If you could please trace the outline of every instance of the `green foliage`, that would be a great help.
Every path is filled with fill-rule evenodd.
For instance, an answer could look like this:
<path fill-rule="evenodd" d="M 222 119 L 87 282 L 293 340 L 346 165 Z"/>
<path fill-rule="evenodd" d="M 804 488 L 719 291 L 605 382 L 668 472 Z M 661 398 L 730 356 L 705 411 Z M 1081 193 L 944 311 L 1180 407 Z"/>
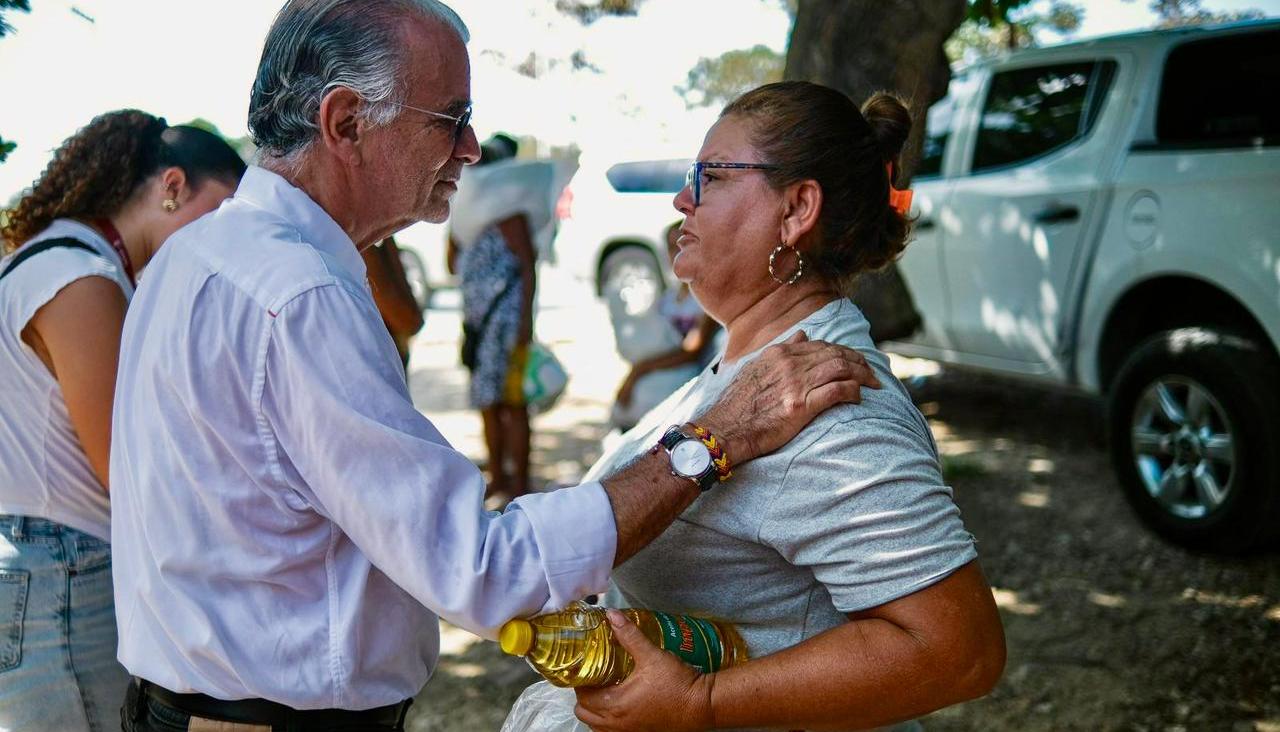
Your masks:
<path fill-rule="evenodd" d="M 785 63 L 785 57 L 763 45 L 757 45 L 750 49 L 730 51 L 716 58 L 701 58 L 689 72 L 685 84 L 674 88 L 685 100 L 687 106 L 691 108 L 699 106 L 722 106 L 746 91 L 763 84 L 781 80 Z"/>
<path fill-rule="evenodd" d="M 571 15 L 585 25 L 589 25 L 602 17 L 619 16 L 633 16 L 637 14 L 638 7 L 645 0 L 596 0 L 592 2 L 585 2 L 581 0 L 556 0 L 555 7 L 561 12 Z"/>
<path fill-rule="evenodd" d="M 0 0 L 0 38 L 14 31 L 12 27 L 4 20 L 4 13 L 9 11 L 30 12 L 29 0 Z M 5 140 L 0 136 L 0 163 L 4 162 L 8 156 L 16 147 L 16 143 Z"/>
<path fill-rule="evenodd" d="M 1157 16 L 1156 28 L 1168 28 L 1260 18 L 1265 17 L 1263 12 L 1253 9 L 1239 11 L 1215 12 L 1205 10 L 1201 5 L 1201 0 L 1151 0 L 1149 7 Z"/>
<path fill-rule="evenodd" d="M 984 23 L 989 25 L 1006 24 L 1010 23 L 1010 16 L 1024 6 L 1030 4 L 1034 0 L 969 0 L 966 20 L 978 23 Z"/>
<path fill-rule="evenodd" d="M 7 23 L 4 18 L 4 13 L 8 11 L 30 12 L 30 7 L 29 0 L 0 0 L 0 38 L 13 31 L 12 26 Z"/>
<path fill-rule="evenodd" d="M 949 484 L 959 480 L 980 477 L 988 472 L 986 466 L 979 460 L 970 456 L 956 455 L 942 455 L 940 460 L 944 482 Z"/>
<path fill-rule="evenodd" d="M 1044 10 L 1032 10 L 1033 0 L 969 0 L 966 20 L 946 44 L 947 56 L 953 61 L 970 61 L 1006 50 L 1011 50 L 1036 45 L 1036 33 L 1046 29 L 1065 34 L 1079 30 L 1084 12 L 1081 6 L 1067 0 L 1052 0 Z"/>

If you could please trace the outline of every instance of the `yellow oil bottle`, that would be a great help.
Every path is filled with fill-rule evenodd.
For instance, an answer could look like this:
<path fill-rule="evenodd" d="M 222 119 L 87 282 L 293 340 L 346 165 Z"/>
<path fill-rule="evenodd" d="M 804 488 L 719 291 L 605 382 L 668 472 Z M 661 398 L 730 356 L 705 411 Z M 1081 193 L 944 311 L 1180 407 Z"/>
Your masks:
<path fill-rule="evenodd" d="M 601 686 L 620 682 L 631 673 L 634 663 L 631 655 L 615 642 L 603 608 L 579 602 L 559 612 L 509 621 L 500 629 L 499 640 L 503 652 L 526 658 L 530 665 L 553 684 L 560 687 Z M 687 615 L 678 615 L 639 609 L 622 609 L 623 614 L 641 630 L 648 639 L 660 648 L 674 653 L 683 661 L 706 674 L 747 661 L 747 648 L 740 635 L 731 624 Z"/>

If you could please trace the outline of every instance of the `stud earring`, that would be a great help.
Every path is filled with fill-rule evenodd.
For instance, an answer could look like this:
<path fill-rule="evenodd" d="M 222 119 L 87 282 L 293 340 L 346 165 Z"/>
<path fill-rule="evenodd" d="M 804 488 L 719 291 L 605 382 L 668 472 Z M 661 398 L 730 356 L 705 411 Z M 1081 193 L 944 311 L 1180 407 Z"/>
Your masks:
<path fill-rule="evenodd" d="M 784 241 L 779 246 L 774 249 L 770 255 L 768 269 L 771 276 L 775 281 L 784 286 L 793 284 L 802 276 L 804 265 L 804 261 L 799 251 Z M 788 279 L 784 280 L 778 276 L 775 270 L 776 257 L 785 250 L 791 250 L 795 255 L 797 263 L 796 270 Z"/>
<path fill-rule="evenodd" d="M 178 208 L 178 204 L 176 200 L 172 198 L 167 198 L 162 203 L 162 207 L 166 212 L 171 213 L 175 212 Z"/>

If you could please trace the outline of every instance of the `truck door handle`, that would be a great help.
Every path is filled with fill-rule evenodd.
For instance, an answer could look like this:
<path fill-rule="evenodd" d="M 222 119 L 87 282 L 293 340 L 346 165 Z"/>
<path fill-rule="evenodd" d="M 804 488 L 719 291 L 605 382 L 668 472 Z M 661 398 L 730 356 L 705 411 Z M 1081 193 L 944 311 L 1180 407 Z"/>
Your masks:
<path fill-rule="evenodd" d="M 934 229 L 936 225 L 935 221 L 931 219 L 919 219 L 914 223 L 913 228 L 917 231 L 926 231 Z"/>
<path fill-rule="evenodd" d="M 1070 205 L 1052 204 L 1037 212 L 1033 217 L 1033 220 L 1038 223 L 1050 224 L 1074 221 L 1078 219 L 1080 213 L 1078 207 Z"/>

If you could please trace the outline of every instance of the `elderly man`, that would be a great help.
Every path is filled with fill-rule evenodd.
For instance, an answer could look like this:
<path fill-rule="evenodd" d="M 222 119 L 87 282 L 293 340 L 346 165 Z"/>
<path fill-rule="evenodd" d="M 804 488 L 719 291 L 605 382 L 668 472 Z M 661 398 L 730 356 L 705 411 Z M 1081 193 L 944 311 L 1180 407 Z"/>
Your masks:
<path fill-rule="evenodd" d="M 434 0 L 297 0 L 285 5 L 269 32 L 250 100 L 250 125 L 262 152 L 231 201 L 173 237 L 153 261 L 131 307 L 123 337 L 111 459 L 115 571 L 121 660 L 135 678 L 122 713 L 125 730 L 401 730 L 406 707 L 430 676 L 438 657 L 438 616 L 488 638 L 509 618 L 557 608 L 604 585 L 608 573 L 664 529 L 700 492 L 727 476 L 703 441 L 679 432 L 651 454 L 604 481 L 522 498 L 500 515 L 482 510 L 483 477 L 413 406 L 394 347 L 369 292 L 359 251 L 415 221 L 444 221 L 460 170 L 479 156 L 470 118 L 467 31 L 452 10 Z M 857 399 L 858 383 L 875 380 L 856 353 L 801 339 L 779 346 L 745 371 L 698 424 L 719 437 L 735 463 L 778 448 L 826 406 Z"/>

